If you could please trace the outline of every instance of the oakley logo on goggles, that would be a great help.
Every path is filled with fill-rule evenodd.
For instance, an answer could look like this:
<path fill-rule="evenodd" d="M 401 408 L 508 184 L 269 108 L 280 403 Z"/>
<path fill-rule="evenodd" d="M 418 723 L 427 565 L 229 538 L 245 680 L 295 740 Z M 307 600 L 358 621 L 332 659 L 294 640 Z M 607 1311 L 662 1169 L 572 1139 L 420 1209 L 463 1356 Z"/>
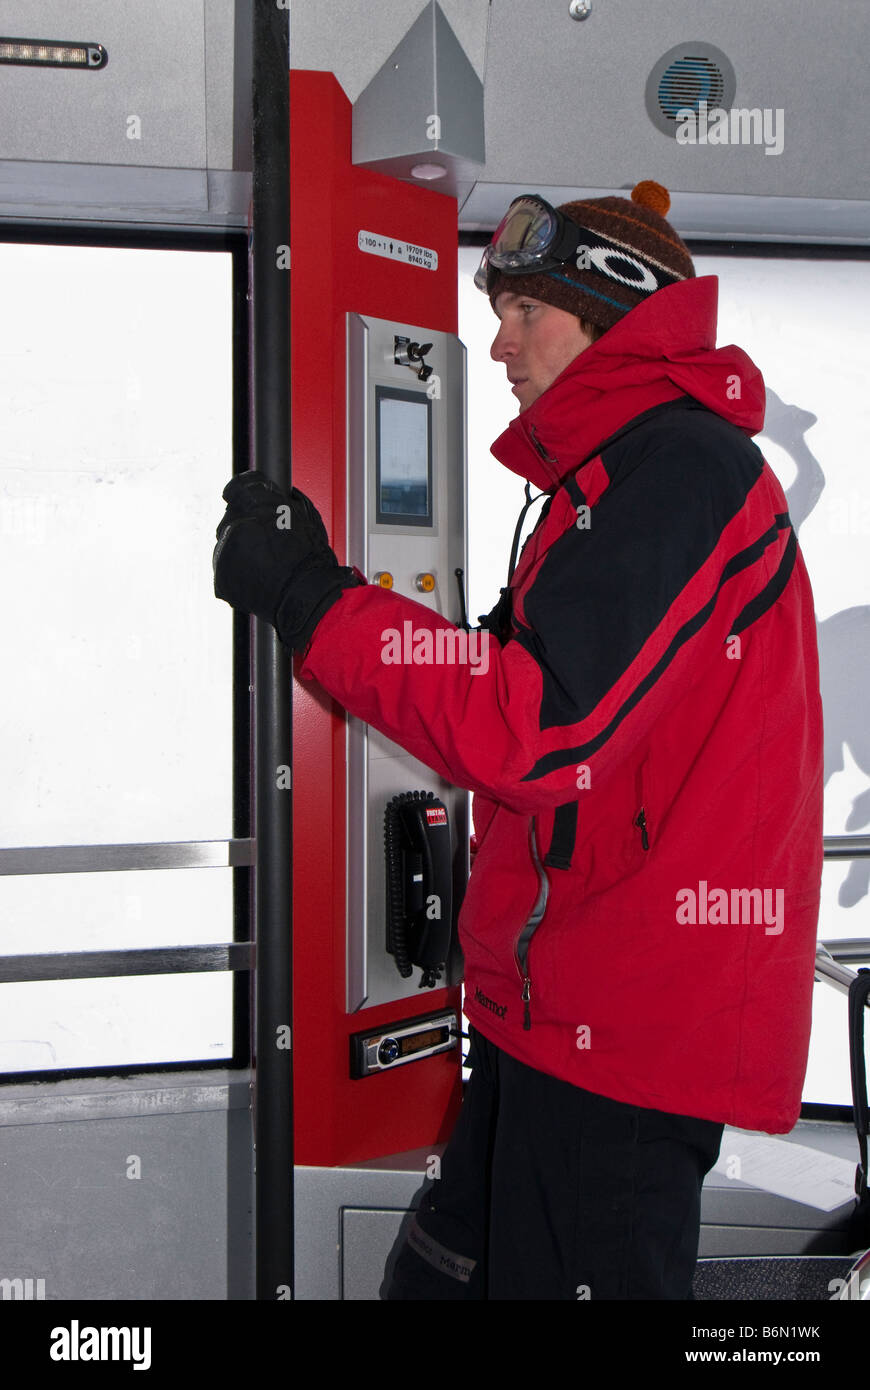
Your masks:
<path fill-rule="evenodd" d="M 553 272 L 572 261 L 577 270 L 594 270 L 612 280 L 644 293 L 650 293 L 683 279 L 648 257 L 640 257 L 635 248 L 629 248 L 590 229 L 581 227 L 537 195 L 523 195 L 513 201 L 483 253 L 474 281 L 477 287 L 488 294 L 496 273 L 524 275 Z"/>

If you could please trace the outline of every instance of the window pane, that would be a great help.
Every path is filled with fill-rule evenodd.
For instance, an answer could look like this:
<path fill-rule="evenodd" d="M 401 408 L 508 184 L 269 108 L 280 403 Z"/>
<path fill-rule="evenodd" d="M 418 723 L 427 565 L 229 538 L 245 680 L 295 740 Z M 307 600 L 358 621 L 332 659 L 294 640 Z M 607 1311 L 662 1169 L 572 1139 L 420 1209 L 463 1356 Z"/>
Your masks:
<path fill-rule="evenodd" d="M 760 367 L 767 387 L 767 423 L 757 442 L 782 483 L 811 578 L 817 614 L 825 724 L 826 797 L 825 834 L 870 833 L 870 741 L 867 712 L 870 707 L 870 478 L 866 446 L 870 435 L 870 336 L 865 329 L 870 313 L 870 260 L 694 255 L 698 275 L 719 275 L 719 344 L 738 343 Z M 522 502 L 522 482 L 489 456 L 489 446 L 518 411 L 501 365 L 487 355 L 498 324 L 486 297 L 472 285 L 481 249 L 460 248 L 460 334 L 469 349 L 469 613 L 474 616 L 491 608 L 503 583 L 515 521 Z M 540 509 L 531 509 L 524 533 L 531 529 Z"/>
<path fill-rule="evenodd" d="M 0 762 L 4 771 L 4 795 L 0 803 L 0 846 L 224 838 L 231 836 L 231 611 L 213 596 L 211 558 L 223 486 L 231 474 L 232 338 L 231 256 L 227 253 L 0 244 L 4 302 L 0 383 L 0 589 L 4 596 L 0 626 L 6 678 L 0 691 Z"/>
<path fill-rule="evenodd" d="M 0 954 L 9 954 L 151 947 L 226 942 L 233 940 L 233 870 L 213 868 L 14 876 L 0 877 Z"/>
<path fill-rule="evenodd" d="M 782 483 L 811 578 L 817 614 L 825 727 L 825 834 L 870 834 L 870 482 L 866 446 L 870 435 L 870 340 L 866 328 L 870 307 L 870 262 L 866 258 L 718 257 L 698 253 L 694 258 L 698 275 L 719 275 L 718 344 L 739 343 L 762 370 L 768 393 L 765 432 L 757 442 Z M 522 483 L 489 456 L 489 446 L 518 412 L 501 364 L 493 363 L 487 354 L 498 324 L 486 298 L 472 284 L 481 249 L 460 248 L 460 335 L 468 347 L 470 576 L 470 614 L 485 612 L 495 603 L 506 572 L 511 537 L 522 499 Z M 823 983 L 814 990 L 814 1028 L 804 1099 L 850 1104 L 846 998 Z M 870 936 L 868 911 L 870 860 L 826 863 L 823 875 L 819 938 Z M 531 509 L 524 535 L 539 514 Z"/>
<path fill-rule="evenodd" d="M 719 343 L 739 343 L 762 370 L 767 388 L 766 430 L 756 440 L 782 483 L 813 587 L 817 619 L 825 729 L 825 834 L 867 833 L 870 828 L 870 750 L 867 713 L 870 705 L 870 494 L 866 442 L 870 435 L 870 397 L 865 388 L 870 372 L 870 341 L 865 327 L 870 306 L 870 260 L 785 259 L 696 256 L 697 273 L 720 275 Z"/>
<path fill-rule="evenodd" d="M 0 1071 L 29 1071 L 225 1059 L 232 1056 L 232 975 L 216 973 L 0 985 Z"/>
<path fill-rule="evenodd" d="M 803 1094 L 805 1102 L 851 1105 L 851 1090 L 848 1039 L 848 1000 L 846 995 L 823 981 L 814 985 L 812 1036 L 807 1074 Z M 856 859 L 851 861 L 826 861 L 823 870 L 818 938 L 822 941 L 849 939 L 867 939 L 867 956 L 863 964 L 870 965 L 870 921 L 866 909 L 867 886 L 870 875 L 870 859 Z M 865 1031 L 870 1049 L 870 1013 L 865 1012 Z M 849 961 L 847 968 L 857 970 L 859 966 Z"/>

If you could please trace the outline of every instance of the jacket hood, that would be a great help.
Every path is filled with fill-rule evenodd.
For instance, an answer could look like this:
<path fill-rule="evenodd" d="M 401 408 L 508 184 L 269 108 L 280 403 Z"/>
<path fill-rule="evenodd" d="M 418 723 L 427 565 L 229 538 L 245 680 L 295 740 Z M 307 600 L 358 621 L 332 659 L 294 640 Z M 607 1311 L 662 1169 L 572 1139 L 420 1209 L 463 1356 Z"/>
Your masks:
<path fill-rule="evenodd" d="M 716 349 L 718 276 L 706 276 L 680 282 L 655 293 L 578 356 L 528 409 L 520 413 L 491 447 L 491 452 L 504 466 L 545 490 L 551 489 L 625 425 L 651 407 L 688 395 L 752 436 L 761 430 L 765 418 L 765 390 L 762 375 L 746 353 L 734 344 Z"/>

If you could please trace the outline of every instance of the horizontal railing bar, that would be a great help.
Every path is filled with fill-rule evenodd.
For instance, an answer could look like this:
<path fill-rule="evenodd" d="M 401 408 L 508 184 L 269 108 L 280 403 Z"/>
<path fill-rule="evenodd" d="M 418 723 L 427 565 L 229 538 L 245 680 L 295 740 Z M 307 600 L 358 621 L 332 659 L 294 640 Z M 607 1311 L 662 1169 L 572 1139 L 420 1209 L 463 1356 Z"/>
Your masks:
<path fill-rule="evenodd" d="M 93 845 L 16 847 L 0 848 L 0 876 L 172 869 L 207 867 L 246 867 L 256 863 L 256 841 L 252 839 L 230 839 L 226 840 Z M 823 850 L 825 859 L 870 858 L 870 836 L 824 836 Z"/>
<path fill-rule="evenodd" d="M 0 983 L 28 982 L 69 979 L 86 979 L 133 976 L 251 970 L 255 963 L 254 945 L 250 942 L 238 942 L 141 949 L 65 952 L 0 956 Z"/>
<path fill-rule="evenodd" d="M 870 962 L 870 938 L 843 938 L 819 942 L 837 963 L 863 962 Z"/>
<path fill-rule="evenodd" d="M 870 836 L 863 835 L 845 836 L 823 836 L 824 859 L 837 859 L 870 857 Z"/>
<path fill-rule="evenodd" d="M 832 954 L 825 943 L 819 941 L 815 960 L 815 977 L 848 995 L 852 981 L 857 978 L 857 973 L 833 959 Z M 870 1009 L 870 997 L 865 1004 Z"/>
<path fill-rule="evenodd" d="M 252 839 L 232 839 L 227 840 L 122 844 L 0 848 L 0 875 L 37 875 L 59 873 L 79 873 L 212 867 L 245 867 L 256 863 L 256 841 Z"/>

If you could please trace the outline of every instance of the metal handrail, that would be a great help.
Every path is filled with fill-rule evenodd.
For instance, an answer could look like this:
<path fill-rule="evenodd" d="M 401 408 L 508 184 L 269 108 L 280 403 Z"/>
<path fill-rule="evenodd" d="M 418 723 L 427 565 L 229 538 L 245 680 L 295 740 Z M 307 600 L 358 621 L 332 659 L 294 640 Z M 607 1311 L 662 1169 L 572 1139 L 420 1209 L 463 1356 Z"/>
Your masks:
<path fill-rule="evenodd" d="M 241 839 L 103 844 L 0 847 L 0 876 L 126 871 L 204 867 L 243 867 L 256 863 L 256 840 Z M 870 836 L 824 836 L 823 851 L 825 859 L 870 857 Z"/>
<path fill-rule="evenodd" d="M 252 942 L 224 942 L 171 947 L 115 949 L 69 952 L 49 952 L 0 956 L 0 983 L 18 983 L 52 980 L 73 980 L 169 974 L 247 971 L 255 966 L 255 948 Z"/>
<path fill-rule="evenodd" d="M 229 839 L 225 840 L 158 842 L 0 848 L 0 876 L 104 872 L 219 867 L 246 867 L 256 863 L 256 841 L 252 839 Z"/>
<path fill-rule="evenodd" d="M 870 836 L 861 835 L 823 836 L 824 859 L 836 859 L 870 857 Z"/>
<path fill-rule="evenodd" d="M 826 943 L 818 942 L 815 963 L 815 978 L 848 995 L 851 983 L 858 977 L 857 973 L 839 962 Z M 865 942 L 865 954 L 870 957 L 870 942 Z M 835 941 L 829 944 L 835 948 L 839 943 Z M 870 998 L 867 1005 L 870 1007 Z"/>
<path fill-rule="evenodd" d="M 859 938 L 842 938 L 826 940 L 817 944 L 824 947 L 833 959 L 839 964 L 858 963 L 870 963 L 870 938 Z"/>

